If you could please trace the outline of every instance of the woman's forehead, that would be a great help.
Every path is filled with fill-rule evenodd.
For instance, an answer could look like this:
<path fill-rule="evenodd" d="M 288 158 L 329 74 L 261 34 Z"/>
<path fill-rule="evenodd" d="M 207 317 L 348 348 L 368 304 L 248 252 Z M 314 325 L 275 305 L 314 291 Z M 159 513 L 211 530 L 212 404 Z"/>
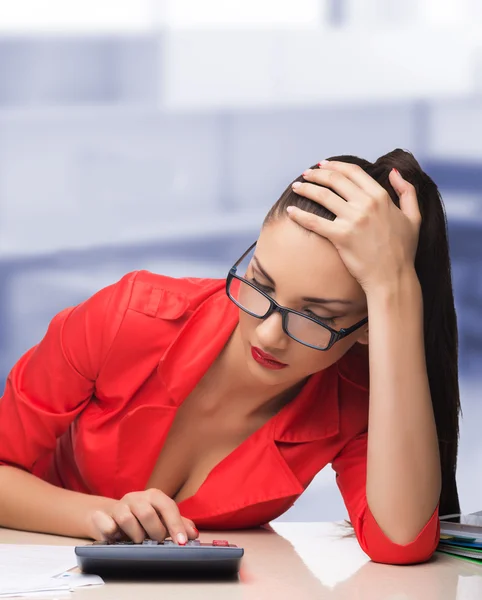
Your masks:
<path fill-rule="evenodd" d="M 336 290 L 340 294 L 350 298 L 359 293 L 359 285 L 347 269 L 335 247 L 326 239 L 305 230 L 288 219 L 283 219 L 266 226 L 261 232 L 254 253 L 257 260 L 252 261 L 255 268 L 259 263 L 274 280 L 277 285 L 290 285 L 300 288 L 300 296 L 311 295 L 319 295 L 329 286 L 332 293 Z"/>

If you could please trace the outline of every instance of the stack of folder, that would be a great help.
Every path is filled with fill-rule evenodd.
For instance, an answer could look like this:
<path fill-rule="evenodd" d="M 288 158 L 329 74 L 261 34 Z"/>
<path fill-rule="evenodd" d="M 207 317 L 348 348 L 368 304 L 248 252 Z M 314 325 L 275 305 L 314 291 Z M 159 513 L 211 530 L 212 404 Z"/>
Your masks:
<path fill-rule="evenodd" d="M 474 563 L 482 566 L 482 527 L 466 527 L 471 531 L 463 531 L 464 527 L 460 528 L 449 523 L 445 523 L 441 522 L 441 530 L 440 541 L 437 548 L 437 551 L 454 556 L 454 557 Z"/>

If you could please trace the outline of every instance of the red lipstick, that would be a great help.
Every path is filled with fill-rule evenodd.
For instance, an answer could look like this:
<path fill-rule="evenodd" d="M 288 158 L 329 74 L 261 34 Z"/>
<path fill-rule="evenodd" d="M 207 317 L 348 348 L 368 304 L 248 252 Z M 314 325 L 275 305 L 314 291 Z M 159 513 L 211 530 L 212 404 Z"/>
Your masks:
<path fill-rule="evenodd" d="M 267 368 L 274 370 L 279 370 L 284 368 L 288 366 L 288 365 L 277 360 L 271 355 L 264 352 L 260 349 L 256 347 L 252 346 L 251 351 L 253 358 L 257 363 Z"/>

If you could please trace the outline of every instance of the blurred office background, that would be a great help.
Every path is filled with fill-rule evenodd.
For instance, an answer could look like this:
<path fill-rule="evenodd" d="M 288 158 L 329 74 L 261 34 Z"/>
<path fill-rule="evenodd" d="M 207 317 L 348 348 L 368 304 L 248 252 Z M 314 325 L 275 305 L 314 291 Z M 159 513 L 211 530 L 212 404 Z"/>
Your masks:
<path fill-rule="evenodd" d="M 463 511 L 482 510 L 481 376 L 482 340 L 482 35 L 482 3 L 475 0 L 234 0 L 0 0 L 0 385 L 19 356 L 43 336 L 50 318 L 63 307 L 77 303 L 129 271 L 142 268 L 171 275 L 225 277 L 230 265 L 257 235 L 263 216 L 288 183 L 308 166 L 330 155 L 349 153 L 372 160 L 398 146 L 410 150 L 440 187 L 448 216 L 460 337 L 460 364 L 463 416 L 458 480 Z M 280 520 L 336 520 L 346 515 L 330 466 L 317 476 L 305 494 Z"/>

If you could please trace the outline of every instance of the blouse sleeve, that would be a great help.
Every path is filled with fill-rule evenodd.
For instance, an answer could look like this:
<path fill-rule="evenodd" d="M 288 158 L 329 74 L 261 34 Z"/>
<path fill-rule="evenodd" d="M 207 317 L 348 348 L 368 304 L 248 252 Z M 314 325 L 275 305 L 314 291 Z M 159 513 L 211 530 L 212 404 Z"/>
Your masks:
<path fill-rule="evenodd" d="M 64 309 L 53 318 L 43 339 L 20 358 L 9 373 L 3 395 L 0 399 L 0 465 L 10 465 L 31 472 L 37 460 L 45 453 L 54 449 L 58 438 L 63 434 L 92 397 L 97 375 L 107 355 L 126 312 L 137 272 L 124 275 L 120 281 L 101 290 L 77 306 Z"/>
<path fill-rule="evenodd" d="M 367 432 L 351 439 L 331 463 L 336 475 L 336 481 L 342 495 L 357 538 L 362 549 L 374 562 L 393 564 L 409 564 L 423 562 L 429 559 L 436 549 L 440 536 L 440 527 L 438 515 L 438 505 L 428 521 L 415 539 L 407 544 L 401 545 L 393 542 L 386 536 L 376 521 L 368 506 L 366 496 Z"/>

